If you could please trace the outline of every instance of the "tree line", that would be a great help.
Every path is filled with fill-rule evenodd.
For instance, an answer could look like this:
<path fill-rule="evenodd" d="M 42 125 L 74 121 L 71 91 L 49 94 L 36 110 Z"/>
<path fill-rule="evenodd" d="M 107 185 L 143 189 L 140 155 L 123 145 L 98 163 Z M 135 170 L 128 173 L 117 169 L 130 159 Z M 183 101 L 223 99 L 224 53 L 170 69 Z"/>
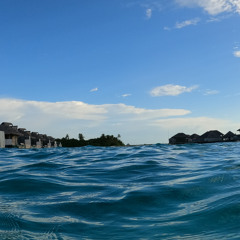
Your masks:
<path fill-rule="evenodd" d="M 87 140 L 85 140 L 83 134 L 79 133 L 78 135 L 78 139 L 72 138 L 70 138 L 68 134 L 64 137 L 60 139 L 56 139 L 56 141 L 59 145 L 60 142 L 62 145 L 62 147 L 80 147 L 89 145 L 96 146 L 124 146 L 124 144 L 120 139 L 120 135 L 119 133 L 117 137 L 115 137 L 112 135 L 108 135 L 102 134 L 99 138 L 95 138 Z"/>

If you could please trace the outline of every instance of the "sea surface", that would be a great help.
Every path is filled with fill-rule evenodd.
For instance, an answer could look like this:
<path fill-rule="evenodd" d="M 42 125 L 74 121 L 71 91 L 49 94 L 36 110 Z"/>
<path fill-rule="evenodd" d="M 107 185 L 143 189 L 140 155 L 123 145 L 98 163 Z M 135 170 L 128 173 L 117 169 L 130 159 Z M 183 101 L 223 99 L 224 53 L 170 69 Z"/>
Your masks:
<path fill-rule="evenodd" d="M 69 240 L 81 239 L 85 240 L 98 239 L 126 239 L 135 240 L 154 239 L 174 240 L 215 239 L 240 239 L 240 142 L 234 143 L 197 144 L 171 146 L 166 144 L 126 147 L 98 147 L 35 149 L 28 150 L 22 149 L 0 149 L 0 240 L 48 239 Z"/>

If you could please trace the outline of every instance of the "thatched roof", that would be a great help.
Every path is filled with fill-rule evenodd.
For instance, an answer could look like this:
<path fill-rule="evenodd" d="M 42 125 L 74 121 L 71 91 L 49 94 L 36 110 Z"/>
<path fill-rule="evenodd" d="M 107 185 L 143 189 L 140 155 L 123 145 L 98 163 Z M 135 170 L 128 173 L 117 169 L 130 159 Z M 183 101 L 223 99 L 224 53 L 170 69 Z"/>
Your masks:
<path fill-rule="evenodd" d="M 190 136 L 188 135 L 187 135 L 184 133 L 179 133 L 175 135 L 171 138 L 186 138 Z"/>
<path fill-rule="evenodd" d="M 39 139 L 40 138 L 40 134 L 37 132 L 31 132 L 31 138 L 34 139 Z"/>
<path fill-rule="evenodd" d="M 194 134 L 190 135 L 191 140 L 192 139 L 195 139 L 199 137 L 199 135 L 197 134 Z"/>
<path fill-rule="evenodd" d="M 18 130 L 24 137 L 28 137 L 32 134 L 31 133 L 30 131 L 26 131 L 26 129 L 24 128 L 19 128 Z"/>
<path fill-rule="evenodd" d="M 219 138 L 223 137 L 223 133 L 219 132 L 221 131 L 216 130 L 213 130 L 209 131 L 205 133 L 202 135 L 201 134 L 201 138 Z"/>
<path fill-rule="evenodd" d="M 17 136 L 22 136 L 22 134 L 18 131 L 17 126 L 14 126 L 10 123 L 4 122 L 0 125 L 0 131 L 4 131 L 5 133 L 5 134 Z"/>
<path fill-rule="evenodd" d="M 224 138 L 229 138 L 237 136 L 232 132 L 230 131 L 224 135 Z"/>
<path fill-rule="evenodd" d="M 2 124 L 0 125 L 7 126 L 13 126 L 13 124 L 9 122 L 2 122 Z"/>
<path fill-rule="evenodd" d="M 175 135 L 169 139 L 169 143 L 172 144 L 180 144 L 187 143 L 189 139 L 189 135 L 187 135 L 183 133 L 179 133 Z"/>
<path fill-rule="evenodd" d="M 48 137 L 48 141 L 49 140 L 52 142 L 56 141 L 54 140 L 56 139 L 51 136 L 46 136 Z"/>

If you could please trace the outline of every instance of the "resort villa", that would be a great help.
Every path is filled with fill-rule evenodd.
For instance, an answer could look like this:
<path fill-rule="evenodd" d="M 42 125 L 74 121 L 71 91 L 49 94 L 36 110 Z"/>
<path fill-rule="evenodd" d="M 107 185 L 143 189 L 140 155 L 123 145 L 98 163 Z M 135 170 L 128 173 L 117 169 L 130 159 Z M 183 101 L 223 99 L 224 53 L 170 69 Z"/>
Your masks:
<path fill-rule="evenodd" d="M 57 146 L 56 142 L 54 138 L 45 134 L 40 134 L 37 132 L 32 132 L 28 131 L 24 128 L 18 128 L 18 126 L 14 126 L 12 123 L 6 122 L 2 122 L 0 125 L 0 148 L 5 148 L 5 147 L 9 148 L 13 147 L 24 148 L 39 148 L 48 147 L 48 148 Z"/>
<path fill-rule="evenodd" d="M 169 139 L 169 144 L 177 144 L 196 143 L 208 143 L 223 142 L 227 142 L 240 141 L 240 135 L 234 134 L 234 133 L 230 131 L 224 135 L 224 134 L 217 130 L 212 130 L 206 132 L 200 136 L 197 134 L 188 135 L 184 133 L 179 133 L 175 135 Z M 239 130 L 236 131 L 239 131 L 240 129 Z"/>

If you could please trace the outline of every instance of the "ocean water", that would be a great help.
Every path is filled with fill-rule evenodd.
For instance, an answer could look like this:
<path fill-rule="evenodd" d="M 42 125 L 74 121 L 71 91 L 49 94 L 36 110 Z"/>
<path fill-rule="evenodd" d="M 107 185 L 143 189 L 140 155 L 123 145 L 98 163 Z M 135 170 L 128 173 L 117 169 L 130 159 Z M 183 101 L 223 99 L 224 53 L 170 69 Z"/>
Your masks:
<path fill-rule="evenodd" d="M 240 239 L 240 143 L 218 143 L 216 144 L 205 144 L 179 145 L 173 146 L 161 144 L 145 146 L 103 148 L 99 147 L 36 149 L 27 150 L 21 149 L 0 149 L 0 240 L 49 239 L 69 240 L 82 239 L 142 239 L 192 239 Z"/>

